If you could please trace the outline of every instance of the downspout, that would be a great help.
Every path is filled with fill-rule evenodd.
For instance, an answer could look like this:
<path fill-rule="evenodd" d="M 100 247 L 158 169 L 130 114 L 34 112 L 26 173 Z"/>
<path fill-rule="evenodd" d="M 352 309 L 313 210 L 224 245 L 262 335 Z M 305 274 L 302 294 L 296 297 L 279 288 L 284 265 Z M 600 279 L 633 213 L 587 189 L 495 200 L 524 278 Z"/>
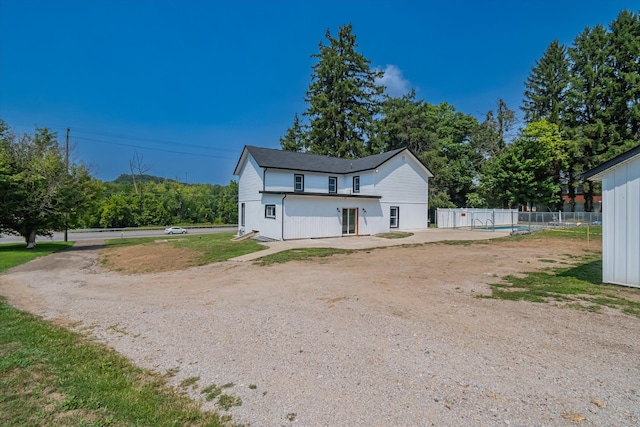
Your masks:
<path fill-rule="evenodd" d="M 266 182 L 265 184 L 266 176 L 266 172 L 267 168 L 263 168 L 263 181 L 262 179 L 263 185 L 263 190 L 261 191 L 265 191 L 266 187 Z"/>
<path fill-rule="evenodd" d="M 285 201 L 287 194 L 285 194 L 282 199 L 282 203 L 281 224 L 281 236 L 283 242 L 284 240 L 284 226 L 285 206 Z"/>

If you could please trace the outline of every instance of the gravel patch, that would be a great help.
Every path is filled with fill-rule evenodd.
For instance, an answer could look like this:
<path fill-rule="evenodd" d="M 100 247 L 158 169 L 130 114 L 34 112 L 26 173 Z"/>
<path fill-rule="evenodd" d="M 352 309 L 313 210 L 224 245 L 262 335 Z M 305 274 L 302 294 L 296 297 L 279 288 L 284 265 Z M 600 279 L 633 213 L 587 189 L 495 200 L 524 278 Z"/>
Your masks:
<path fill-rule="evenodd" d="M 260 267 L 248 263 L 228 262 L 176 272 L 125 276 L 102 270 L 97 263 L 97 250 L 79 248 L 36 260 L 0 276 L 0 293 L 16 306 L 57 321 L 82 323 L 74 327 L 115 349 L 139 365 L 163 373 L 176 373 L 169 381 L 177 387 L 187 378 L 200 377 L 195 384 L 181 389 L 203 403 L 203 409 L 218 409 L 217 399 L 207 402 L 202 390 L 208 386 L 233 383 L 222 392 L 240 398 L 243 404 L 229 408 L 234 422 L 257 426 L 480 426 L 636 426 L 640 424 L 640 319 L 607 309 L 595 314 L 546 304 L 501 301 L 476 297 L 489 292 L 487 284 L 506 274 L 549 266 L 538 260 L 581 253 L 581 243 L 543 244 L 521 242 L 517 244 L 432 245 L 382 249 L 308 262 Z"/>

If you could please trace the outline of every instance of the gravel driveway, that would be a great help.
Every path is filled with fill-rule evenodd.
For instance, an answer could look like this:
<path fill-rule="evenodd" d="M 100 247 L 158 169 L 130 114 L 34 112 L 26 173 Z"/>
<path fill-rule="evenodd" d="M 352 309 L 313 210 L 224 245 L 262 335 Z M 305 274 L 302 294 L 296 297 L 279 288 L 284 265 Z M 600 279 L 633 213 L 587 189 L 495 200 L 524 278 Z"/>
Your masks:
<path fill-rule="evenodd" d="M 527 241 L 467 245 L 430 244 L 414 247 L 394 247 L 306 262 L 260 267 L 247 262 L 227 262 L 170 273 L 125 276 L 102 270 L 97 262 L 98 248 L 86 245 L 31 262 L 0 276 L 0 292 L 15 306 L 66 324 L 89 333 L 140 365 L 163 373 L 176 372 L 170 381 L 176 386 L 189 377 L 200 377 L 195 386 L 183 389 L 194 398 L 203 399 L 202 389 L 212 384 L 234 383 L 225 393 L 242 398 L 242 404 L 228 410 L 235 422 L 259 426 L 591 426 L 640 426 L 640 319 L 613 310 L 591 313 L 552 305 L 477 298 L 490 292 L 487 285 L 505 275 L 549 266 L 547 258 L 567 261 L 585 249 L 583 242 L 544 243 Z M 203 402 L 203 408 L 215 408 L 214 402 Z"/>

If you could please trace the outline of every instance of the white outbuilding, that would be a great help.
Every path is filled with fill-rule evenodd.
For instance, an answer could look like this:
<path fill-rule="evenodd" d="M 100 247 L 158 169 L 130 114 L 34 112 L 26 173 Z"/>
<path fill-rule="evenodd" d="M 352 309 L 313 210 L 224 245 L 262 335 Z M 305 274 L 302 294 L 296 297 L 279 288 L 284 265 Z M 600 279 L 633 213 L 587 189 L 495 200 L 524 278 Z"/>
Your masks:
<path fill-rule="evenodd" d="M 585 173 L 583 177 L 592 181 L 602 181 L 603 243 L 603 282 L 608 283 L 640 288 L 640 145 L 622 154 Z"/>

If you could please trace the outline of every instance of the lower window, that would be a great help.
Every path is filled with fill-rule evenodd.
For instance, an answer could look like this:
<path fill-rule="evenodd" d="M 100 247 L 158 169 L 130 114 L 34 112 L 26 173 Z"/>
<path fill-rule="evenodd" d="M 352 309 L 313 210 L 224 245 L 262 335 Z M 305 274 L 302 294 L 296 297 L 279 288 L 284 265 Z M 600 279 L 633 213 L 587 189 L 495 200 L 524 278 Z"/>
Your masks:
<path fill-rule="evenodd" d="M 270 204 L 272 205 L 265 205 L 265 217 L 268 218 L 275 218 L 276 216 L 276 208 L 274 204 Z"/>
<path fill-rule="evenodd" d="M 399 207 L 390 207 L 390 228 L 398 228 L 399 226 Z"/>

